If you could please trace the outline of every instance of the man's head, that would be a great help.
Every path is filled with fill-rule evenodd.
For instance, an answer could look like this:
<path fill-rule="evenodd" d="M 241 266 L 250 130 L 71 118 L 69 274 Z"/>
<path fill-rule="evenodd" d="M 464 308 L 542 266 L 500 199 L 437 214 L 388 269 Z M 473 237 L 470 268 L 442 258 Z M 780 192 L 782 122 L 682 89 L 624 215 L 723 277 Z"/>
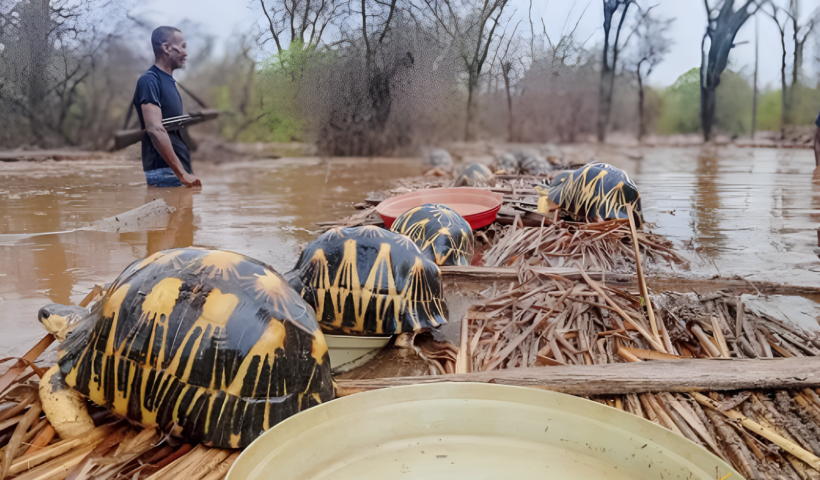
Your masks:
<path fill-rule="evenodd" d="M 172 69 L 178 69 L 183 67 L 187 58 L 186 48 L 187 46 L 183 35 L 179 29 L 167 26 L 162 26 L 155 29 L 152 33 L 151 40 L 156 62 L 162 62 Z"/>

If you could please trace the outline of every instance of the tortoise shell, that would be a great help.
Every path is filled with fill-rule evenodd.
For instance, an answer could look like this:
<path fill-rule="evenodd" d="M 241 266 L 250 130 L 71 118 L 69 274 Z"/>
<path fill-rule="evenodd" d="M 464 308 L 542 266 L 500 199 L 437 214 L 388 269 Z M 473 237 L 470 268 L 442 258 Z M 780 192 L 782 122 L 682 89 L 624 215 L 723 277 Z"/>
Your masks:
<path fill-rule="evenodd" d="M 438 148 L 433 150 L 426 156 L 425 161 L 425 165 L 432 167 L 437 167 L 447 169 L 452 169 L 453 165 L 453 160 L 449 153 L 446 150 Z"/>
<path fill-rule="evenodd" d="M 451 265 L 471 265 L 475 243 L 471 227 L 468 222 L 450 207 L 440 204 L 427 204 L 412 209 L 399 216 L 391 226 L 391 231 L 408 236 L 419 248 L 425 256 L 440 266 Z"/>
<path fill-rule="evenodd" d="M 406 236 L 374 226 L 338 228 L 330 230 L 308 245 L 302 253 L 294 270 L 286 275 L 291 284 L 315 310 L 318 321 L 326 331 L 350 334 L 391 334 L 417 331 L 446 324 L 440 271 L 434 262 L 425 257 L 416 245 Z"/>
<path fill-rule="evenodd" d="M 486 165 L 474 163 L 465 167 L 456 178 L 453 185 L 455 187 L 491 187 L 496 185 L 496 180 L 494 174 Z"/>
<path fill-rule="evenodd" d="M 544 158 L 534 151 L 528 150 L 524 150 L 516 153 L 516 157 L 518 160 L 521 173 L 534 176 L 546 174 L 551 170 L 550 165 Z"/>
<path fill-rule="evenodd" d="M 548 191 L 549 199 L 559 205 L 571 217 L 577 221 L 585 221 L 594 220 L 597 215 L 603 218 L 627 218 L 626 205 L 632 205 L 634 221 L 639 229 L 643 223 L 640 195 L 635 184 L 624 171 L 604 163 L 596 163 L 587 165 L 577 170 L 559 173 L 550 184 Z"/>
<path fill-rule="evenodd" d="M 187 248 L 162 251 L 130 265 L 116 280 L 99 303 L 61 345 L 60 369 L 67 384 L 95 402 L 135 422 L 167 429 L 188 440 L 222 448 L 243 448 L 275 424 L 302 410 L 332 399 L 334 393 L 326 342 L 312 310 L 278 273 L 263 263 L 232 252 Z"/>
<path fill-rule="evenodd" d="M 498 158 L 495 163 L 495 167 L 497 171 L 503 170 L 509 175 L 518 175 L 520 166 L 518 158 L 514 155 L 509 153 L 505 153 Z"/>

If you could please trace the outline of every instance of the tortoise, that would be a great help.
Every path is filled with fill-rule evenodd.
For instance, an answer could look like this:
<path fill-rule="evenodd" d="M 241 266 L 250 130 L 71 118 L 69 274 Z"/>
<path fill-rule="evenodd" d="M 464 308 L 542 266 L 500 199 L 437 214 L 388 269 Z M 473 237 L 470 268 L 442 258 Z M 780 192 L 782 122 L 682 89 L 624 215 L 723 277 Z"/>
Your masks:
<path fill-rule="evenodd" d="M 538 175 L 547 174 L 551 169 L 550 165 L 546 159 L 545 159 L 536 152 L 531 150 L 523 150 L 516 153 L 515 156 L 518 162 L 521 173 L 534 176 Z"/>
<path fill-rule="evenodd" d="M 391 231 L 408 236 L 419 248 L 423 254 L 439 266 L 451 265 L 471 265 L 475 244 L 472 229 L 467 221 L 453 209 L 445 205 L 439 204 L 426 204 L 411 209 L 400 216 L 394 221 L 391 227 Z"/>
<path fill-rule="evenodd" d="M 44 306 L 38 313 L 40 322 L 61 341 L 58 362 L 41 381 L 40 392 L 44 411 L 62 438 L 80 435 L 93 427 L 82 396 L 135 422 L 157 427 L 186 440 L 220 448 L 243 448 L 275 424 L 300 411 L 332 399 L 334 394 L 326 343 L 313 311 L 272 267 L 248 257 L 227 251 L 184 248 L 160 251 L 127 267 L 90 311 L 79 307 L 55 305 Z"/>
<path fill-rule="evenodd" d="M 639 229 L 643 223 L 641 208 L 640 194 L 635 184 L 624 171 L 604 163 L 586 164 L 577 170 L 560 172 L 553 180 L 549 186 L 536 185 L 535 189 L 539 195 L 538 211 L 544 213 L 560 208 L 576 221 L 594 221 L 612 218 L 628 218 L 626 206 L 631 205 L 633 209 L 633 219 Z"/>
<path fill-rule="evenodd" d="M 450 171 L 453 167 L 453 160 L 449 153 L 443 149 L 438 148 L 431 151 L 425 158 L 425 166 L 436 168 L 442 168 Z"/>
<path fill-rule="evenodd" d="M 497 172 L 502 170 L 506 172 L 506 174 L 513 175 L 517 175 L 519 172 L 519 162 L 516 156 L 509 153 L 505 153 L 498 158 L 495 163 L 495 168 Z"/>
<path fill-rule="evenodd" d="M 294 289 L 315 309 L 317 318 L 324 331 L 356 335 L 389 334 L 419 331 L 440 326 L 446 322 L 445 306 L 442 293 L 441 275 L 437 265 L 422 254 L 418 247 L 406 236 L 373 225 L 368 226 L 331 229 L 309 244 L 302 252 L 296 266 L 286 277 Z"/>
<path fill-rule="evenodd" d="M 455 187 L 488 187 L 496 186 L 496 179 L 491 170 L 485 165 L 477 163 L 473 163 L 465 167 L 456 178 L 453 185 Z"/>

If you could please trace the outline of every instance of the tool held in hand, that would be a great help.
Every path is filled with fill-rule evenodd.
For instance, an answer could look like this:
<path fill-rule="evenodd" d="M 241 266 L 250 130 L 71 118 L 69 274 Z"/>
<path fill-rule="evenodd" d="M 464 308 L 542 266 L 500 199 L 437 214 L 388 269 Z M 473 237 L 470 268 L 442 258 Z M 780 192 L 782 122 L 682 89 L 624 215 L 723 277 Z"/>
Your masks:
<path fill-rule="evenodd" d="M 220 112 L 216 109 L 202 109 L 185 115 L 164 119 L 162 122 L 163 127 L 169 132 L 176 131 L 187 127 L 193 125 L 217 118 Z M 128 129 L 115 132 L 115 150 L 120 150 L 140 141 L 145 133 L 144 129 Z"/>

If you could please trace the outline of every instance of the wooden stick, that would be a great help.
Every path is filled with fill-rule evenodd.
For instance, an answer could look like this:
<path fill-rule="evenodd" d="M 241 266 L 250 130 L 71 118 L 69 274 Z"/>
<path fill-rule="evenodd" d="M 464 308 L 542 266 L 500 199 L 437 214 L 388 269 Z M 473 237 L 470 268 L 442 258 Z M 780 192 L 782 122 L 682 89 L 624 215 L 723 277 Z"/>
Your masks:
<path fill-rule="evenodd" d="M 39 418 L 40 413 L 42 409 L 39 400 L 29 408 L 22 420 L 18 423 L 12 436 L 5 448 L 4 457 L 0 471 L 0 480 L 4 479 L 8 473 L 11 465 L 17 453 L 17 449 L 21 446 L 24 436 L 34 421 Z"/>
<path fill-rule="evenodd" d="M 729 418 L 738 421 L 747 429 L 765 438 L 806 463 L 814 469 L 820 472 L 820 458 L 774 432 L 749 419 L 742 414 L 734 410 L 729 410 L 722 413 Z M 692 393 L 692 396 L 700 403 L 713 409 L 718 410 L 717 406 L 710 398 L 698 393 Z"/>
<path fill-rule="evenodd" d="M 655 339 L 640 323 L 635 321 L 618 306 L 603 290 L 598 284 L 589 277 L 583 269 L 578 268 L 578 270 L 584 278 L 588 285 L 594 289 L 623 319 L 636 327 L 636 328 L 655 349 L 663 353 L 667 353 L 662 344 Z"/>
<path fill-rule="evenodd" d="M 26 451 L 25 456 L 38 451 L 50 443 L 50 442 L 55 436 L 56 432 L 50 423 L 39 432 Z"/>
<path fill-rule="evenodd" d="M 642 360 L 676 360 L 683 359 L 684 357 L 662 353 L 654 351 L 636 348 L 620 346 L 620 350 L 624 350 L 635 357 Z"/>
<path fill-rule="evenodd" d="M 700 341 L 701 345 L 707 350 L 712 357 L 721 357 L 721 354 L 717 347 L 712 343 L 710 338 L 706 335 L 698 324 L 694 324 L 691 329 L 692 331 Z"/>
<path fill-rule="evenodd" d="M 22 475 L 15 477 L 15 480 L 53 480 L 56 478 L 64 478 L 73 467 L 81 462 L 83 458 L 95 448 L 92 444 L 84 447 L 73 450 L 69 453 L 48 463 L 34 469 Z"/>
<path fill-rule="evenodd" d="M 740 339 L 743 332 L 742 329 L 743 324 L 744 306 L 742 299 L 739 296 L 736 309 L 736 315 L 735 338 Z"/>
<path fill-rule="evenodd" d="M 557 308 L 563 305 L 563 303 L 573 290 L 574 289 L 567 289 L 564 295 L 554 304 L 552 309 L 545 315 L 539 316 L 536 319 L 528 329 L 511 342 L 498 354 L 498 358 L 482 370 L 491 370 L 495 368 L 516 348 L 525 338 L 529 337 L 532 333 L 544 319 L 549 317 Z"/>
<path fill-rule="evenodd" d="M 95 297 L 103 291 L 103 286 L 96 284 L 90 293 L 80 302 L 79 302 L 78 306 L 85 308 Z"/>
<path fill-rule="evenodd" d="M 108 435 L 112 432 L 117 424 L 111 424 L 99 427 L 83 437 L 68 440 L 64 440 L 44 448 L 31 454 L 27 454 L 15 460 L 11 466 L 9 474 L 14 475 L 61 456 L 74 449 L 91 445 L 91 450 Z"/>
<path fill-rule="evenodd" d="M 635 223 L 633 217 L 633 210 L 631 205 L 627 204 L 626 206 L 632 239 L 635 252 L 638 283 L 641 291 L 641 294 L 645 301 L 651 329 L 654 337 L 658 344 L 662 344 L 657 324 L 642 269 L 641 259 L 639 247 L 639 243 Z M 668 353 L 662 346 L 661 352 Z"/>
<path fill-rule="evenodd" d="M 814 388 L 820 386 L 820 357 L 794 357 L 770 360 L 736 359 L 731 360 L 683 359 L 672 361 L 663 361 L 567 366 L 517 368 L 452 375 L 384 378 L 380 379 L 337 379 L 339 397 L 363 391 L 404 385 L 425 384 L 448 382 L 469 382 L 492 383 L 530 387 L 578 395 L 591 395 L 658 392 L 725 391 L 752 389 L 769 389 Z"/>
<path fill-rule="evenodd" d="M 714 336 L 717 341 L 720 352 L 723 358 L 730 358 L 730 353 L 724 336 L 722 332 L 720 324 L 718 320 L 715 316 L 710 316 Z"/>
<path fill-rule="evenodd" d="M 642 360 L 630 352 L 624 347 L 620 347 L 617 351 L 616 353 L 623 358 L 628 362 L 641 362 Z"/>
<path fill-rule="evenodd" d="M 461 320 L 460 339 L 460 347 L 456 359 L 456 373 L 469 373 L 471 370 L 471 358 L 472 354 L 470 349 L 469 340 L 469 317 L 466 312 Z"/>
<path fill-rule="evenodd" d="M 39 343 L 28 352 L 13 366 L 0 377 L 0 396 L 5 393 L 6 389 L 12 384 L 19 374 L 23 372 L 29 364 L 25 361 L 34 362 L 42 353 L 55 339 L 53 335 L 47 333 Z"/>

